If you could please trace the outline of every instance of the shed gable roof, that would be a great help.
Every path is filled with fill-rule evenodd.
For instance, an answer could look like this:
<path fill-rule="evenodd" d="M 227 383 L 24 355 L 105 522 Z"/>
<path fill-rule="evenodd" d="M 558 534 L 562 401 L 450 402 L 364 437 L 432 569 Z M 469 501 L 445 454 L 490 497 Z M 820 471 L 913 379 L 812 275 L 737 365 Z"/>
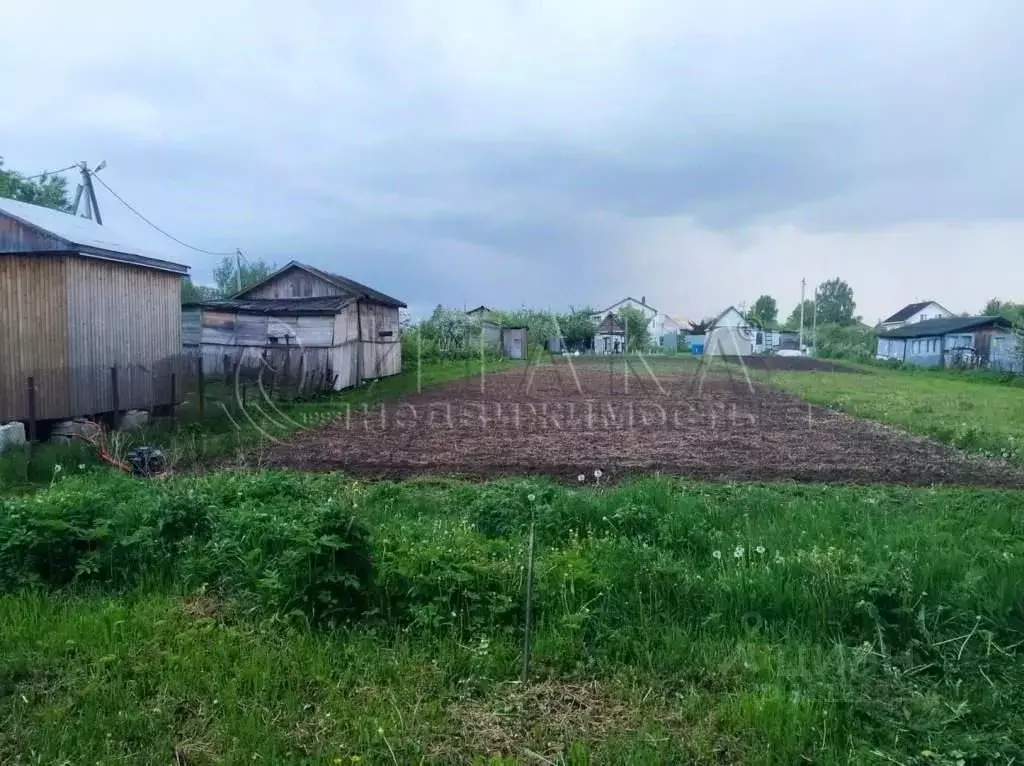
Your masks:
<path fill-rule="evenodd" d="M 632 302 L 640 309 L 649 311 L 656 315 L 659 313 L 653 306 L 629 296 L 627 296 L 608 307 L 602 310 L 594 312 L 594 315 L 604 315 L 624 304 Z"/>
<path fill-rule="evenodd" d="M 879 330 L 876 336 L 880 338 L 912 338 L 942 336 L 953 333 L 965 332 L 993 327 L 1004 329 L 1012 329 L 1012 322 L 1000 316 L 975 316 L 973 317 L 953 317 L 938 319 L 926 320 L 887 330 Z"/>
<path fill-rule="evenodd" d="M 136 243 L 132 239 L 94 221 L 57 210 L 0 197 L 0 218 L 6 218 L 38 235 L 43 235 L 49 242 L 46 252 L 60 252 L 77 253 L 85 257 L 116 261 L 183 275 L 188 273 L 188 266 L 168 261 Z M 39 248 L 28 243 L 19 244 L 18 237 L 8 238 L 0 237 L 0 254 L 43 252 Z"/>
<path fill-rule="evenodd" d="M 622 322 L 618 320 L 614 314 L 609 312 L 600 323 L 597 329 L 596 333 L 600 335 L 604 335 L 625 334 L 625 328 Z"/>
<path fill-rule="evenodd" d="M 348 278 L 307 265 L 297 261 L 291 261 L 261 281 L 246 288 L 232 297 L 236 299 L 244 299 L 246 295 L 267 284 L 277 279 L 291 269 L 300 269 L 323 281 L 328 283 L 339 289 L 344 297 L 351 298 L 365 299 L 395 308 L 405 308 L 406 304 L 394 298 Z"/>

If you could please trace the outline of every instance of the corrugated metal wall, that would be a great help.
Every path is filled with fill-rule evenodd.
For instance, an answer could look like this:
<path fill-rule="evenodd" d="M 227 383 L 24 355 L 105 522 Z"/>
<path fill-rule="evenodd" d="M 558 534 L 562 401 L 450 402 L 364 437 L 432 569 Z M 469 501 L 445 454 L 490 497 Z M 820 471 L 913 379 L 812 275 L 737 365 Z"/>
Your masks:
<path fill-rule="evenodd" d="M 28 417 L 28 377 L 34 377 L 37 393 L 37 418 L 60 417 L 68 407 L 69 391 L 66 356 L 68 335 L 68 315 L 64 286 L 67 257 L 61 256 L 26 256 L 0 255 L 0 422 Z M 7 221 L 0 216 L 0 225 Z"/>

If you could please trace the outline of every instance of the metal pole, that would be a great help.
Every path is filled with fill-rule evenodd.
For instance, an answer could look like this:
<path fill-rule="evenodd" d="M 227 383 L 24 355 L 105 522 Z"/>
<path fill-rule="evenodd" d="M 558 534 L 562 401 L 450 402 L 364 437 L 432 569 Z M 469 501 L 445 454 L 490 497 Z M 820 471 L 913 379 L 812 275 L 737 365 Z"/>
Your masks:
<path fill-rule="evenodd" d="M 818 286 L 815 286 L 813 305 L 812 334 L 812 340 L 814 351 L 814 355 L 817 356 L 817 338 L 816 334 L 817 320 L 817 310 Z"/>
<path fill-rule="evenodd" d="M 799 343 L 800 354 L 802 354 L 804 349 L 804 332 L 805 310 L 805 292 L 806 280 L 802 278 L 801 283 L 800 310 Z"/>

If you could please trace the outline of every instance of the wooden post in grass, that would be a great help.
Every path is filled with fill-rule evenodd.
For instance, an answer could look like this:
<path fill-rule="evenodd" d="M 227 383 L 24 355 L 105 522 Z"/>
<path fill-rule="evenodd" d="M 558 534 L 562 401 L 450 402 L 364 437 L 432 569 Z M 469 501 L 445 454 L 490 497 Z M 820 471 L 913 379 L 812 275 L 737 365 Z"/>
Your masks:
<path fill-rule="evenodd" d="M 175 422 L 177 390 L 177 380 L 176 373 L 172 372 L 170 376 L 170 392 L 169 413 L 172 424 Z"/>
<path fill-rule="evenodd" d="M 524 631 L 521 674 L 520 675 L 520 682 L 525 684 L 528 678 L 528 671 L 531 653 L 532 635 L 532 605 L 534 585 L 535 550 L 535 525 L 531 521 L 528 549 L 527 576 L 525 585 L 526 589 Z"/>
<path fill-rule="evenodd" d="M 118 425 L 119 414 L 120 410 L 120 403 L 118 371 L 116 366 L 112 366 L 110 369 L 112 398 L 112 406 L 113 416 L 112 414 L 113 427 L 116 429 Z"/>
<path fill-rule="evenodd" d="M 200 421 L 204 420 L 205 410 L 205 378 L 203 360 L 201 354 L 197 359 L 197 375 L 198 397 L 198 413 Z"/>
<path fill-rule="evenodd" d="M 28 436 L 28 444 L 29 466 L 31 468 L 35 454 L 37 435 L 37 394 L 35 381 L 35 377 L 29 377 L 27 382 L 28 412 L 29 421 L 28 426 L 29 431 Z"/>

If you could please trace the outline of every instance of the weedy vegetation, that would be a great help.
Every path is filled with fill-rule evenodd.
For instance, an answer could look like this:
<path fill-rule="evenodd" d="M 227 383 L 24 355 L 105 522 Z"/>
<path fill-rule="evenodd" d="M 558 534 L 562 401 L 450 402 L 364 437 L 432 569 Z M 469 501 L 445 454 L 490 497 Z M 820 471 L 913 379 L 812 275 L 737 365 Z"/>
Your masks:
<path fill-rule="evenodd" d="M 218 473 L 146 482 L 100 472 L 82 476 L 66 470 L 45 489 L 0 501 L 0 760 L 5 763 L 614 763 L 1007 764 L 1024 760 L 1024 710 L 1017 702 L 1024 679 L 1024 495 L 1009 492 L 803 485 L 709 485 L 656 477 L 607 488 L 588 470 L 573 488 L 527 479 L 476 484 L 442 480 L 365 484 L 340 475 Z M 536 543 L 532 654 L 527 684 L 518 683 L 524 624 L 526 542 L 532 524 Z"/>

